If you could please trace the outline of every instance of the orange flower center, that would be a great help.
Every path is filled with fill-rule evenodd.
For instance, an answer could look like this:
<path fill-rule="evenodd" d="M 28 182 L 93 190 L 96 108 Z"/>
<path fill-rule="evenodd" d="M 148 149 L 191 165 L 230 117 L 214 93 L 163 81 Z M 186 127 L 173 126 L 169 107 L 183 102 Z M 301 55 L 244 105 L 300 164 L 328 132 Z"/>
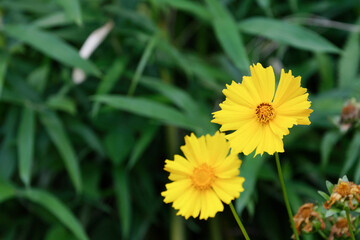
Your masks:
<path fill-rule="evenodd" d="M 216 177 L 215 176 L 213 168 L 210 167 L 205 163 L 201 165 L 193 170 L 193 173 L 191 177 L 190 177 L 192 181 L 194 187 L 199 190 L 206 190 L 210 188 Z"/>
<path fill-rule="evenodd" d="M 268 103 L 262 103 L 257 106 L 256 110 L 255 110 L 258 121 L 262 124 L 267 124 L 270 120 L 274 119 L 275 115 L 275 111 L 273 107 Z"/>

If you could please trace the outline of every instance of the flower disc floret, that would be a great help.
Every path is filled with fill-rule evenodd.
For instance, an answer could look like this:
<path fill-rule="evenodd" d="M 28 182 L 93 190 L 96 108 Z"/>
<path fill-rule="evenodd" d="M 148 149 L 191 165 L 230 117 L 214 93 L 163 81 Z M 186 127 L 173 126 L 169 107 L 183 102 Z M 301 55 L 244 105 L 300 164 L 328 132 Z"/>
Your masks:
<path fill-rule="evenodd" d="M 289 129 L 295 125 L 310 125 L 309 117 L 312 110 L 310 108 L 311 104 L 308 100 L 308 94 L 306 89 L 300 86 L 301 78 L 293 76 L 290 70 L 287 74 L 283 69 L 277 89 L 275 89 L 275 78 L 272 66 L 265 68 L 259 63 L 250 67 L 251 72 L 251 76 L 244 76 L 240 84 L 234 81 L 223 90 L 226 99 L 220 106 L 221 110 L 213 113 L 214 118 L 211 122 L 221 124 L 220 131 L 224 132 L 229 131 L 233 131 L 227 137 L 234 152 L 242 152 L 247 155 L 256 150 L 256 154 L 262 154 L 266 152 L 272 155 L 276 152 L 284 152 L 282 137 L 289 134 Z"/>
<path fill-rule="evenodd" d="M 179 155 L 175 155 L 173 160 L 166 160 L 164 169 L 170 173 L 169 179 L 173 182 L 166 184 L 166 190 L 160 194 L 164 197 L 164 203 L 171 203 L 174 208 L 178 210 L 177 215 L 183 215 L 186 219 L 191 216 L 195 218 L 199 216 L 200 219 L 207 219 L 210 217 L 214 217 L 216 213 L 224 209 L 222 202 L 229 204 L 234 199 L 238 197 L 243 190 L 242 185 L 245 179 L 239 176 L 239 169 L 242 161 L 238 159 L 237 154 L 230 152 L 230 145 L 226 140 L 224 133 L 217 132 L 214 136 L 207 135 L 198 138 L 193 134 L 185 137 L 185 145 L 181 149 L 185 157 Z"/>
<path fill-rule="evenodd" d="M 199 190 L 205 190 L 210 189 L 216 177 L 215 176 L 214 169 L 206 164 L 207 163 L 205 163 L 194 169 L 193 173 L 190 178 L 191 178 L 193 187 Z"/>
<path fill-rule="evenodd" d="M 267 103 L 260 103 L 256 108 L 256 110 L 255 110 L 258 121 L 262 124 L 266 124 L 275 117 L 275 111 L 271 104 Z"/>

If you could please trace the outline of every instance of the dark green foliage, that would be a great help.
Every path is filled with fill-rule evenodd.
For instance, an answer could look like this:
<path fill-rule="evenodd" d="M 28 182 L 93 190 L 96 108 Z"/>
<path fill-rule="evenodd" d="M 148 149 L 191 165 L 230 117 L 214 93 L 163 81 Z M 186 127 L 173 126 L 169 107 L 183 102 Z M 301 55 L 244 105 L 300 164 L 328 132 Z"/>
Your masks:
<path fill-rule="evenodd" d="M 294 211 L 303 203 L 321 201 L 316 191 L 326 192 L 325 179 L 335 182 L 345 173 L 353 181 L 360 180 L 359 131 L 354 124 L 346 133 L 339 130 L 341 109 L 349 98 L 360 100 L 359 51 L 359 25 L 360 6 L 357 0 L 338 1 L 198 0 L 95 0 L 1 0 L 0 8 L 0 239 L 50 239 L 229 239 L 242 238 L 227 206 L 211 223 L 190 219 L 175 218 L 171 206 L 163 203 L 160 193 L 165 190 L 168 175 L 163 169 L 165 159 L 179 153 L 185 135 L 194 132 L 198 135 L 216 132 L 219 126 L 210 123 L 212 113 L 224 99 L 221 90 L 233 80 L 240 82 L 243 75 L 249 75 L 249 64 L 260 62 L 265 66 L 272 65 L 278 78 L 281 69 L 291 70 L 295 76 L 302 75 L 302 85 L 308 89 L 313 111 L 310 126 L 295 126 L 284 139 L 285 153 L 280 155 L 290 200 Z M 234 203 L 252 239 L 289 239 L 291 234 L 276 173 L 274 157 L 264 154 L 263 158 L 239 155 L 243 161 L 240 172 L 245 178 L 245 191 Z M 82 59 L 78 52 L 84 42 L 91 33 L 107 23 L 113 24 L 113 28 L 89 59 Z M 74 67 L 82 69 L 86 75 L 84 83 L 75 84 L 72 76 Z"/>

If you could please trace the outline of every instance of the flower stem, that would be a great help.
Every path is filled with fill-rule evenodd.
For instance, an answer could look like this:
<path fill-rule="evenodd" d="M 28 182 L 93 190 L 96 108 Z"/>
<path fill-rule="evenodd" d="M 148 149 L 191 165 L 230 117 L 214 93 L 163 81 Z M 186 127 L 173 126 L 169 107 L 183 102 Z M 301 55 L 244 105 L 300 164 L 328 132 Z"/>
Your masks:
<path fill-rule="evenodd" d="M 322 230 L 319 230 L 318 232 L 323 239 L 327 240 L 328 238 Z"/>
<path fill-rule="evenodd" d="M 352 240 L 355 240 L 355 238 L 352 226 L 349 212 L 349 208 L 345 208 L 347 221 L 348 222 L 348 226 L 351 237 Z"/>
<path fill-rule="evenodd" d="M 232 203 L 231 201 L 229 205 L 235 219 L 244 236 L 246 240 L 250 240 L 250 239 L 240 219 Z"/>
<path fill-rule="evenodd" d="M 299 237 L 296 229 L 295 224 L 293 220 L 293 217 L 287 195 L 285 185 L 283 178 L 282 171 L 279 158 L 278 152 L 276 152 L 275 155 L 276 162 L 278 173 L 279 179 L 281 184 L 283 195 L 283 196 L 288 214 L 290 222 L 291 222 L 292 229 L 296 240 L 299 240 Z"/>

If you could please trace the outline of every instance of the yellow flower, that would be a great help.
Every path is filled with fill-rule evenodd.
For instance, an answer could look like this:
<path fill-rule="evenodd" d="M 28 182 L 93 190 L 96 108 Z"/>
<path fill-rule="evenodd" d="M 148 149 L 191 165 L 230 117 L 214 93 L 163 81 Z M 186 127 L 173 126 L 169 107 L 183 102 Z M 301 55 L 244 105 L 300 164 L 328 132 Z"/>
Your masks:
<path fill-rule="evenodd" d="M 237 198 L 243 190 L 242 184 L 245 178 L 239 176 L 239 168 L 242 162 L 238 158 L 237 154 L 231 153 L 229 144 L 225 138 L 225 134 L 218 132 L 213 136 L 208 135 L 197 138 L 193 133 L 189 136 L 185 136 L 185 145 L 181 147 L 181 151 L 185 154 L 185 158 L 179 155 L 175 155 L 173 160 L 166 160 L 164 170 L 170 172 L 169 178 L 172 182 L 165 185 L 167 190 L 161 193 L 164 198 L 165 203 L 173 203 L 172 206 L 178 211 L 176 215 L 182 215 L 187 219 L 191 216 L 195 218 L 200 215 L 200 219 L 206 219 L 209 217 L 214 217 L 216 213 L 224 209 L 222 201 L 228 204 L 235 198 Z"/>
<path fill-rule="evenodd" d="M 251 76 L 244 76 L 241 85 L 233 81 L 231 85 L 227 85 L 227 89 L 222 90 L 227 99 L 220 104 L 221 110 L 213 113 L 214 119 L 211 121 L 222 125 L 220 131 L 225 131 L 236 130 L 226 136 L 230 143 L 233 152 L 242 152 L 247 155 L 256 150 L 256 155 L 266 152 L 271 155 L 275 152 L 284 152 L 282 138 L 289 133 L 288 129 L 297 124 L 306 125 L 310 125 L 309 116 L 312 111 L 309 107 L 311 105 L 305 88 L 300 87 L 301 77 L 294 77 L 290 71 L 286 74 L 282 68 L 279 84 L 275 94 L 275 77 L 272 67 L 263 68 L 261 64 L 250 66 Z"/>

